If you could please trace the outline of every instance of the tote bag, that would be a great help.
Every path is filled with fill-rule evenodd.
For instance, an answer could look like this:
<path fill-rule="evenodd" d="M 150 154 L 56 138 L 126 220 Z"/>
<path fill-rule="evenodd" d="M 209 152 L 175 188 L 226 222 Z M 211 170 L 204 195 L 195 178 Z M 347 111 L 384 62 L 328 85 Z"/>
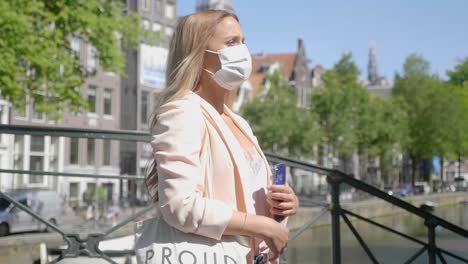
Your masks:
<path fill-rule="evenodd" d="M 190 233 L 185 233 L 167 224 L 161 216 L 157 215 L 155 217 L 136 223 L 135 228 L 135 253 L 138 264 L 196 264 L 246 264 L 247 255 L 250 251 L 249 242 L 248 238 L 237 236 L 223 236 L 220 241 L 206 237 Z M 203 137 L 204 147 L 200 154 L 200 160 L 205 161 L 202 165 L 202 170 L 205 174 L 205 185 L 204 196 L 211 199 L 213 196 L 212 184 L 211 155 L 210 151 L 208 130 L 206 130 Z"/>

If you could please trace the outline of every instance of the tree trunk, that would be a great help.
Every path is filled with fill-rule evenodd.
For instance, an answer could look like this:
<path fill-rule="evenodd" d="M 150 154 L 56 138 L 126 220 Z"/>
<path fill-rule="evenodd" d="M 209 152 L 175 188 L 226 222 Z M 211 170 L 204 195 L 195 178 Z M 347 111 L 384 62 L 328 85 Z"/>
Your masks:
<path fill-rule="evenodd" d="M 440 180 L 442 183 L 445 182 L 444 175 L 444 157 L 441 157 L 440 160 Z"/>
<path fill-rule="evenodd" d="M 416 159 L 415 155 L 410 154 L 411 164 L 412 171 L 411 172 L 411 183 L 413 188 L 415 187 L 416 171 L 416 163 L 417 157 Z"/>
<path fill-rule="evenodd" d="M 459 161 L 458 166 L 458 177 L 461 177 L 461 153 L 459 153 L 458 158 L 458 163 Z"/>
<path fill-rule="evenodd" d="M 428 174 L 428 180 L 429 188 L 430 192 L 434 192 L 433 179 L 432 161 L 433 160 L 429 160 L 429 164 L 428 167 L 429 165 Z"/>

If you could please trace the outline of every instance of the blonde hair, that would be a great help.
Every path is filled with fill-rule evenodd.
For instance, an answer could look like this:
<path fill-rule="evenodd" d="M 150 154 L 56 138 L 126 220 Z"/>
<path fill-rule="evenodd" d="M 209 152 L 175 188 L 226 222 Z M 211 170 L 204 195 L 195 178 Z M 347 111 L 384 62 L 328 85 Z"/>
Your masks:
<path fill-rule="evenodd" d="M 212 37 L 218 24 L 226 17 L 232 17 L 239 21 L 236 15 L 225 11 L 217 10 L 206 10 L 183 17 L 179 19 L 175 32 L 171 40 L 167 64 L 166 75 L 166 87 L 162 91 L 157 93 L 157 100 L 155 108 L 152 114 L 150 123 L 151 131 L 156 126 L 158 113 L 161 106 L 167 103 L 181 98 L 186 95 L 189 91 L 197 88 L 199 84 L 201 75 L 205 52 L 209 41 Z M 147 187 L 152 195 L 154 203 L 158 200 L 157 188 L 158 184 L 158 177 L 156 160 L 153 160 L 152 164 L 147 170 L 145 181 Z"/>

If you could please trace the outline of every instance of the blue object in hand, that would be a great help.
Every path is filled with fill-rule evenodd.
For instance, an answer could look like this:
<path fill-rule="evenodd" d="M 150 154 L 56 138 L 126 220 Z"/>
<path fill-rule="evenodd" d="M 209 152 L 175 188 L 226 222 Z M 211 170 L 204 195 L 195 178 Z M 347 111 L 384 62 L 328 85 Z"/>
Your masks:
<path fill-rule="evenodd" d="M 281 163 L 280 164 L 276 164 L 273 168 L 274 173 L 273 176 L 273 184 L 276 185 L 284 185 L 286 182 L 286 168 L 285 164 Z M 285 218 L 284 216 L 276 215 L 273 216 L 273 217 L 275 221 L 280 222 Z"/>

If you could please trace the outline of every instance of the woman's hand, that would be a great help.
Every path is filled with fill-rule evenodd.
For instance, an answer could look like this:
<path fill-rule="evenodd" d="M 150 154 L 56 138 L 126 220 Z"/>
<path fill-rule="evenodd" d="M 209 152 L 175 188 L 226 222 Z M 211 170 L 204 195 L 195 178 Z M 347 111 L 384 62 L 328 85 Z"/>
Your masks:
<path fill-rule="evenodd" d="M 279 256 L 287 245 L 288 242 L 289 232 L 288 228 L 282 224 L 277 222 L 270 218 L 265 218 L 263 222 L 263 227 L 261 232 L 261 236 L 267 245 L 270 250 L 269 259 L 274 260 L 279 257 Z"/>
<path fill-rule="evenodd" d="M 246 213 L 235 211 L 224 233 L 226 235 L 245 235 L 251 237 L 258 237 L 264 240 L 270 250 L 270 259 L 276 259 L 286 246 L 288 241 L 289 231 L 285 225 L 277 222 L 271 218 L 266 216 L 246 214 Z"/>
<path fill-rule="evenodd" d="M 271 215 L 287 216 L 295 215 L 298 209 L 299 205 L 298 199 L 294 192 L 290 186 L 286 184 L 287 185 L 271 185 L 268 187 L 267 202 L 271 206 L 270 211 Z"/>

